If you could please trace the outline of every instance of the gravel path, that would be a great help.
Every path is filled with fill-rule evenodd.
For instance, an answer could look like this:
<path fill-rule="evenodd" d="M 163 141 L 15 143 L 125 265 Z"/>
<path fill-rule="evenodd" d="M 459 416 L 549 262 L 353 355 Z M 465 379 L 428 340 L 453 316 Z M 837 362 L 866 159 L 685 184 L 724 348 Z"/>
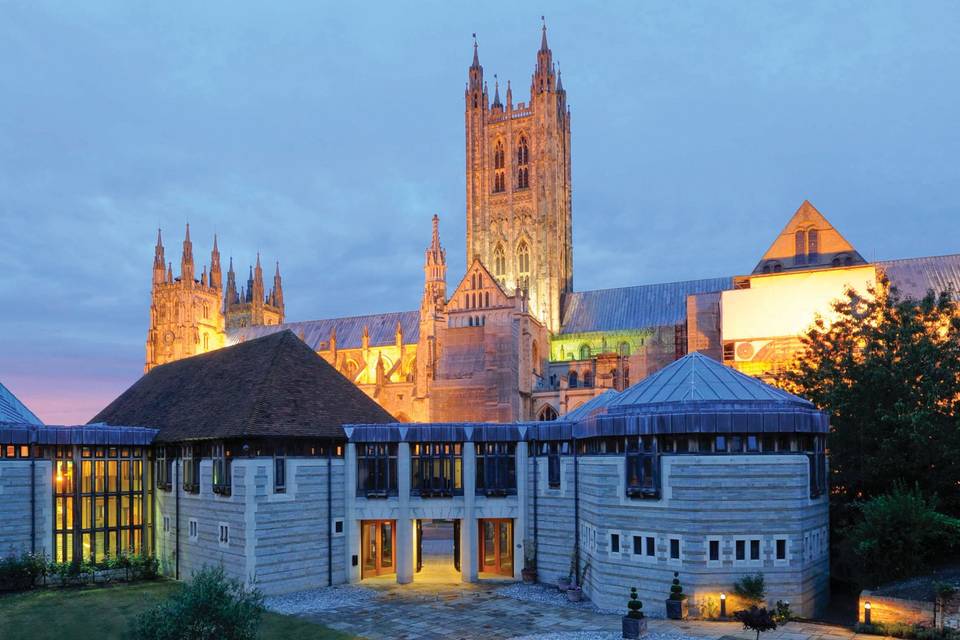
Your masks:
<path fill-rule="evenodd" d="M 571 608 L 600 613 L 618 613 L 620 612 L 600 609 L 591 602 L 585 599 L 578 602 L 570 602 L 564 593 L 559 592 L 553 585 L 515 583 L 495 590 L 494 594 L 522 601 L 537 603 L 556 607 Z"/>
<path fill-rule="evenodd" d="M 620 632 L 565 632 L 567 633 L 541 634 L 519 636 L 510 640 L 621 640 L 622 636 Z M 651 631 L 642 636 L 643 640 L 695 640 L 693 637 L 676 634 L 666 634 Z"/>
<path fill-rule="evenodd" d="M 280 595 L 266 598 L 265 603 L 266 608 L 277 613 L 288 615 L 297 615 L 307 613 L 317 613 L 342 609 L 351 609 L 365 606 L 368 602 L 379 597 L 377 592 L 367 588 L 348 585 L 341 585 Z"/>

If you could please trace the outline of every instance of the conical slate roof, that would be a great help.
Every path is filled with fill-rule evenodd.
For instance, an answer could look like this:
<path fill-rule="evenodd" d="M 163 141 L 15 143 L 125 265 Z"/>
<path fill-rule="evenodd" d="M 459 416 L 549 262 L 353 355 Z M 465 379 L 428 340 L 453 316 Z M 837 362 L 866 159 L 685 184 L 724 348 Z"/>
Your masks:
<path fill-rule="evenodd" d="M 813 407 L 812 403 L 726 366 L 700 353 L 690 353 L 620 393 L 610 404 L 611 409 L 630 406 L 667 403 L 687 403 L 708 401 L 719 402 L 768 402 Z"/>
<path fill-rule="evenodd" d="M 153 368 L 90 421 L 116 425 L 159 428 L 158 441 L 175 441 L 251 437 L 304 437 L 343 438 L 342 425 L 348 423 L 394 423 L 395 419 L 288 330 Z"/>

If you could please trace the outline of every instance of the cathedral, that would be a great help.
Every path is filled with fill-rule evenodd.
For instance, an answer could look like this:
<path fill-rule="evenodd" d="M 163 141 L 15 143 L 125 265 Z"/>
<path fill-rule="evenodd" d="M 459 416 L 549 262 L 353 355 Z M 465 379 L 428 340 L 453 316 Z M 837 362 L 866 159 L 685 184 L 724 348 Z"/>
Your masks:
<path fill-rule="evenodd" d="M 811 203 L 805 200 L 749 274 L 589 291 L 573 290 L 571 116 L 560 73 L 556 72 L 544 25 L 536 53 L 528 102 L 515 102 L 509 81 L 502 97 L 496 80 L 491 97 L 475 41 L 464 94 L 466 181 L 466 270 L 454 289 L 448 291 L 446 253 L 441 243 L 438 216 L 433 216 L 431 238 L 424 257 L 424 284 L 420 306 L 405 312 L 286 322 L 279 264 L 269 294 L 265 290 L 259 254 L 245 286 L 238 289 L 231 260 L 224 288 L 216 239 L 208 268 L 196 277 L 188 226 L 178 278 L 166 262 L 159 235 L 155 254 L 150 326 L 146 346 L 146 368 L 289 329 L 397 419 L 416 422 L 552 420 L 611 390 L 622 390 L 691 352 L 700 352 L 743 372 L 769 380 L 790 363 L 801 346 L 799 337 L 818 314 L 830 318 L 832 302 L 850 286 L 863 291 L 884 276 L 908 296 L 960 286 L 960 255 L 868 263 Z"/>

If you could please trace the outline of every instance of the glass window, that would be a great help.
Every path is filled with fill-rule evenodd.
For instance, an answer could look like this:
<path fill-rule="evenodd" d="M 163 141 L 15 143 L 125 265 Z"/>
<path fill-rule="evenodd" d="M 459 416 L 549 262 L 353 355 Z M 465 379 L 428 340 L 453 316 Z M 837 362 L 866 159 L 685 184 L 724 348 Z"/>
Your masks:
<path fill-rule="evenodd" d="M 646 555 L 650 557 L 655 557 L 656 551 L 655 537 L 649 535 L 646 539 Z"/>
<path fill-rule="evenodd" d="M 358 494 L 368 497 L 385 497 L 389 495 L 396 495 L 398 486 L 397 481 L 397 443 L 363 443 L 357 445 L 357 458 L 358 470 L 357 474 Z"/>
<path fill-rule="evenodd" d="M 739 561 L 745 560 L 746 556 L 746 542 L 743 540 L 737 540 L 735 544 L 735 559 Z"/>
<path fill-rule="evenodd" d="M 670 539 L 670 559 L 680 559 L 680 539 Z"/>
<path fill-rule="evenodd" d="M 214 493 L 225 495 L 231 495 L 232 484 L 229 453 L 227 452 L 224 444 L 221 442 L 215 443 L 211 446 L 212 469 L 212 486 Z"/>
<path fill-rule="evenodd" d="M 717 540 L 710 540 L 709 543 L 709 561 L 720 561 L 720 542 Z"/>
<path fill-rule="evenodd" d="M 632 542 L 633 544 L 633 555 L 642 555 L 643 551 L 643 540 L 642 536 L 633 536 Z"/>
<path fill-rule="evenodd" d="M 285 448 L 281 446 L 277 446 L 274 450 L 274 490 L 277 494 L 285 492 L 286 486 L 286 457 Z"/>
<path fill-rule="evenodd" d="M 476 444 L 476 490 L 478 494 L 490 496 L 501 496 L 516 493 L 515 442 L 487 442 Z"/>
<path fill-rule="evenodd" d="M 610 537 L 610 548 L 611 552 L 618 553 L 620 552 L 620 536 L 616 533 L 612 533 Z"/>
<path fill-rule="evenodd" d="M 786 539 L 776 539 L 776 560 L 786 560 Z"/>
<path fill-rule="evenodd" d="M 760 560 L 760 540 L 750 540 L 750 560 Z"/>
<path fill-rule="evenodd" d="M 199 473 L 200 461 L 199 451 L 193 444 L 188 444 L 182 446 L 182 460 L 183 490 L 192 493 L 198 493 L 200 489 L 200 477 Z"/>
<path fill-rule="evenodd" d="M 462 495 L 462 443 L 444 442 L 424 442 L 411 444 L 412 493 L 424 497 L 439 497 L 455 495 Z"/>
<path fill-rule="evenodd" d="M 628 497 L 641 498 L 660 498 L 660 467 L 656 439 L 652 436 L 628 437 L 626 445 L 626 493 Z"/>

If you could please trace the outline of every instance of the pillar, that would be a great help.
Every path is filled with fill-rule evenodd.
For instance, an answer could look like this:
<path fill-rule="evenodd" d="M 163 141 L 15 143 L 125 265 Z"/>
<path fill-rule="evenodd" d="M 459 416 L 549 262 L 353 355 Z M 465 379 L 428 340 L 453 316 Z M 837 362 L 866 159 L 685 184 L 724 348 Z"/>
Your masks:
<path fill-rule="evenodd" d="M 476 582 L 478 578 L 478 524 L 474 514 L 474 509 L 476 482 L 476 451 L 474 442 L 464 442 L 462 450 L 462 458 L 463 488 L 464 496 L 463 503 L 464 507 L 460 530 L 461 540 L 461 581 L 466 582 Z"/>
<path fill-rule="evenodd" d="M 411 462 L 409 442 L 398 442 L 397 472 L 398 476 L 398 514 L 396 522 L 397 532 L 396 544 L 397 564 L 397 583 L 406 584 L 413 581 L 414 566 L 413 549 L 415 542 L 413 534 L 413 524 L 410 519 Z"/>
<path fill-rule="evenodd" d="M 517 490 L 517 501 L 518 507 L 517 516 L 514 523 L 514 578 L 518 580 L 522 579 L 522 571 L 525 561 L 525 545 L 527 538 L 527 503 L 528 467 L 529 463 L 528 452 L 528 442 L 519 440 L 516 445 L 516 456 L 515 463 Z"/>
<path fill-rule="evenodd" d="M 344 563 L 348 583 L 355 583 L 360 581 L 361 577 L 360 564 L 360 539 L 358 523 L 355 517 L 355 504 L 357 488 L 357 469 L 356 446 L 353 442 L 348 442 L 345 449 L 344 464 L 344 504 L 345 508 L 344 517 Z M 353 562 L 353 557 L 357 557 L 357 564 Z"/>

